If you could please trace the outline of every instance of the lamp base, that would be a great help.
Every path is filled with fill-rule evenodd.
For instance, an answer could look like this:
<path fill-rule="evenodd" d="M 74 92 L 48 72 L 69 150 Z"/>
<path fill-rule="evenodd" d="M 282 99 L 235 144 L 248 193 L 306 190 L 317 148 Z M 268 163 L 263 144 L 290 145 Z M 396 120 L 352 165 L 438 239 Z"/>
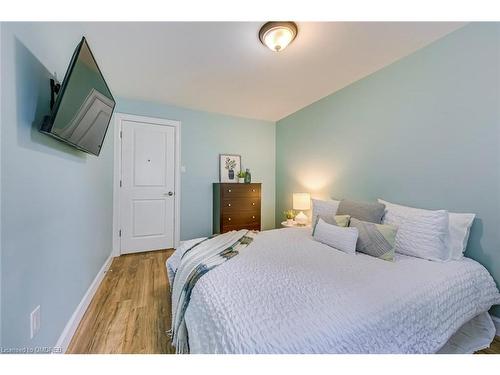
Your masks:
<path fill-rule="evenodd" d="M 308 222 L 308 217 L 301 211 L 300 213 L 296 215 L 295 220 L 295 222 L 299 225 L 306 225 Z"/>

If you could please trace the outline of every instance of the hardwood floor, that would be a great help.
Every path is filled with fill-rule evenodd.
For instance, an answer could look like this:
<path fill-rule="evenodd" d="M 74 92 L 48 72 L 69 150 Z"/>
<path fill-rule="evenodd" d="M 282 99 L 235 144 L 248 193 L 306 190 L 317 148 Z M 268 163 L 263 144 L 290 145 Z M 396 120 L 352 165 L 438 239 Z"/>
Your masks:
<path fill-rule="evenodd" d="M 168 280 L 165 265 L 166 259 L 172 254 L 173 250 L 162 250 L 152 252 L 124 255 L 114 259 L 110 268 L 87 310 L 68 348 L 68 353 L 143 353 L 147 354 L 166 353 L 173 353 L 166 331 L 170 328 L 170 318 L 171 312 Z"/>
<path fill-rule="evenodd" d="M 477 354 L 500 354 L 500 336 L 496 336 L 494 340 L 491 344 L 489 348 L 482 350 L 476 353 Z"/>
<path fill-rule="evenodd" d="M 174 353 L 174 349 L 170 345 L 170 340 L 166 333 L 170 326 L 171 305 L 169 288 L 165 265 L 167 258 L 172 254 L 173 250 L 162 250 L 158 251 L 126 255 L 115 258 L 109 270 L 97 291 L 78 328 L 68 348 L 68 353 L 143 353 L 147 354 L 166 353 Z M 500 337 L 497 336 L 495 340 L 488 349 L 482 350 L 477 354 L 500 354 Z"/>

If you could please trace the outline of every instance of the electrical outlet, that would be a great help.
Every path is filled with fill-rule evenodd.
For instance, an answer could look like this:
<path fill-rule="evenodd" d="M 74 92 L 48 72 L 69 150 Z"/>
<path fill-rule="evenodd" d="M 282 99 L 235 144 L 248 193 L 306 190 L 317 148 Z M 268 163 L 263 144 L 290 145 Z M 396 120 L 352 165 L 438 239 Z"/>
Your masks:
<path fill-rule="evenodd" d="M 30 338 L 33 339 L 33 337 L 37 334 L 40 329 L 41 324 L 40 313 L 40 305 L 39 305 L 31 312 L 30 317 Z"/>

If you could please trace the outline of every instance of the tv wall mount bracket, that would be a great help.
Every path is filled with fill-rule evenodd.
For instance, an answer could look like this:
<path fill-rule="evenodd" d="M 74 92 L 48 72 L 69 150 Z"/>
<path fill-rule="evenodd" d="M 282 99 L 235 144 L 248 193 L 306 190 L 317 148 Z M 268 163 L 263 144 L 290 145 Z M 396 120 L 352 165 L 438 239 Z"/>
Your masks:
<path fill-rule="evenodd" d="M 50 79 L 51 96 L 50 103 L 50 109 L 52 110 L 55 103 L 55 99 L 60 90 L 61 86 L 55 79 Z"/>

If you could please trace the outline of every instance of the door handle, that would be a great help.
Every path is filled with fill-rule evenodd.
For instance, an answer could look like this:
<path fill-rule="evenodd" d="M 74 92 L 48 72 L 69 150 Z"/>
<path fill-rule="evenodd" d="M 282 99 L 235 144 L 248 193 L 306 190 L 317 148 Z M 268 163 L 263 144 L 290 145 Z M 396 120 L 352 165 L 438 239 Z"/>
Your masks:
<path fill-rule="evenodd" d="M 165 193 L 162 195 L 167 196 L 172 196 L 175 194 L 171 191 L 167 192 L 169 193 Z"/>

